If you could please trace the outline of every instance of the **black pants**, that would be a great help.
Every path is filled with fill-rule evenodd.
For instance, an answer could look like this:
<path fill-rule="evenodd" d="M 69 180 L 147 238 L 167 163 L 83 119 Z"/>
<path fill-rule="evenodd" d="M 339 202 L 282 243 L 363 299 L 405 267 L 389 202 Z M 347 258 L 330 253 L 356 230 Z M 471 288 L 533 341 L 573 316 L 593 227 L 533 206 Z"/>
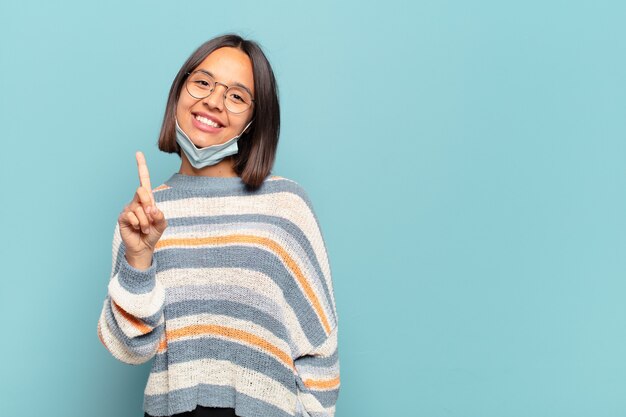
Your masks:
<path fill-rule="evenodd" d="M 237 417 L 233 408 L 215 408 L 209 407 L 197 406 L 197 408 L 192 411 L 176 414 L 170 417 Z M 144 417 L 152 417 L 148 413 L 144 413 Z"/>

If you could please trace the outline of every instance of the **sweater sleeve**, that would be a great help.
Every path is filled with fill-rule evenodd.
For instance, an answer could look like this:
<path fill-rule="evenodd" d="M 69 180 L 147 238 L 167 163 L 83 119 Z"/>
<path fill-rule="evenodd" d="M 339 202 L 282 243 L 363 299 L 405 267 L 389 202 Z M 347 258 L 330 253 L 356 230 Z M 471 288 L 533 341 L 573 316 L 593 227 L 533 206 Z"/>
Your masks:
<path fill-rule="evenodd" d="M 311 417 L 334 417 L 340 386 L 340 373 L 338 347 L 338 317 L 335 301 L 331 271 L 325 244 L 318 220 L 308 195 L 300 187 L 299 194 L 305 204 L 301 207 L 297 202 L 289 205 L 298 212 L 297 221 L 305 237 L 300 240 L 302 274 L 304 278 L 301 290 L 308 302 L 309 307 L 299 312 L 299 320 L 308 341 L 298 346 L 302 347 L 294 361 L 297 389 L 296 416 Z"/>
<path fill-rule="evenodd" d="M 307 354 L 298 358 L 294 362 L 297 371 L 296 380 L 298 388 L 298 397 L 296 415 L 315 417 L 332 417 L 335 413 L 335 407 L 339 393 L 340 381 L 337 336 L 338 327 L 335 327 L 325 341 Z"/>
<path fill-rule="evenodd" d="M 156 279 L 156 258 L 147 270 L 139 270 L 128 264 L 125 255 L 125 250 L 119 229 L 119 225 L 116 225 L 113 239 L 111 276 L 108 286 L 108 290 L 98 322 L 98 336 L 103 344 L 115 358 L 130 364 L 140 364 L 146 362 L 155 355 L 164 338 L 164 320 L 163 316 L 164 296 L 164 288 Z"/>

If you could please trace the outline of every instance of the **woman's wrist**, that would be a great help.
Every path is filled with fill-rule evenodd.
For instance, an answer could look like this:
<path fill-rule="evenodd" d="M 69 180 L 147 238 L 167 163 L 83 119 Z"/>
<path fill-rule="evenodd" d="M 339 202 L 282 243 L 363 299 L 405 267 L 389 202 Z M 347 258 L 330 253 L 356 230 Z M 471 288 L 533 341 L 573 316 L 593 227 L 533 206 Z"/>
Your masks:
<path fill-rule="evenodd" d="M 141 270 L 145 270 L 149 268 L 152 264 L 152 254 L 142 255 L 133 255 L 126 253 L 125 256 L 127 261 L 129 265 L 136 269 Z"/>

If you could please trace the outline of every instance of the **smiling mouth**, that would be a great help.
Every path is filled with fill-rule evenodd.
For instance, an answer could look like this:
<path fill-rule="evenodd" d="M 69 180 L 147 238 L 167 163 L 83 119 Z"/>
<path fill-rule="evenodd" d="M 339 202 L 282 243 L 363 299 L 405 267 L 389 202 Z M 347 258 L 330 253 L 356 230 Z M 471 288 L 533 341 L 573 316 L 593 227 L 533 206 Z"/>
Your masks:
<path fill-rule="evenodd" d="M 215 128 L 219 128 L 223 127 L 222 125 L 215 122 L 209 119 L 199 115 L 194 115 L 194 118 L 201 123 L 208 126 Z"/>

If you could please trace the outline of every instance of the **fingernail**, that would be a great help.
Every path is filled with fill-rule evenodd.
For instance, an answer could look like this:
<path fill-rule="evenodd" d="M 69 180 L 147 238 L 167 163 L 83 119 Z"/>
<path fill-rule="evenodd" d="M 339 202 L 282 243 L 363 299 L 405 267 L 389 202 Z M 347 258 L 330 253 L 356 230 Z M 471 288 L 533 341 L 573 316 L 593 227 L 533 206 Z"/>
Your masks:
<path fill-rule="evenodd" d="M 147 229 L 142 229 L 143 233 L 145 234 L 149 234 L 150 230 L 149 228 L 145 228 Z"/>
<path fill-rule="evenodd" d="M 147 206 L 145 210 L 146 214 L 150 214 L 152 208 L 151 206 Z"/>

